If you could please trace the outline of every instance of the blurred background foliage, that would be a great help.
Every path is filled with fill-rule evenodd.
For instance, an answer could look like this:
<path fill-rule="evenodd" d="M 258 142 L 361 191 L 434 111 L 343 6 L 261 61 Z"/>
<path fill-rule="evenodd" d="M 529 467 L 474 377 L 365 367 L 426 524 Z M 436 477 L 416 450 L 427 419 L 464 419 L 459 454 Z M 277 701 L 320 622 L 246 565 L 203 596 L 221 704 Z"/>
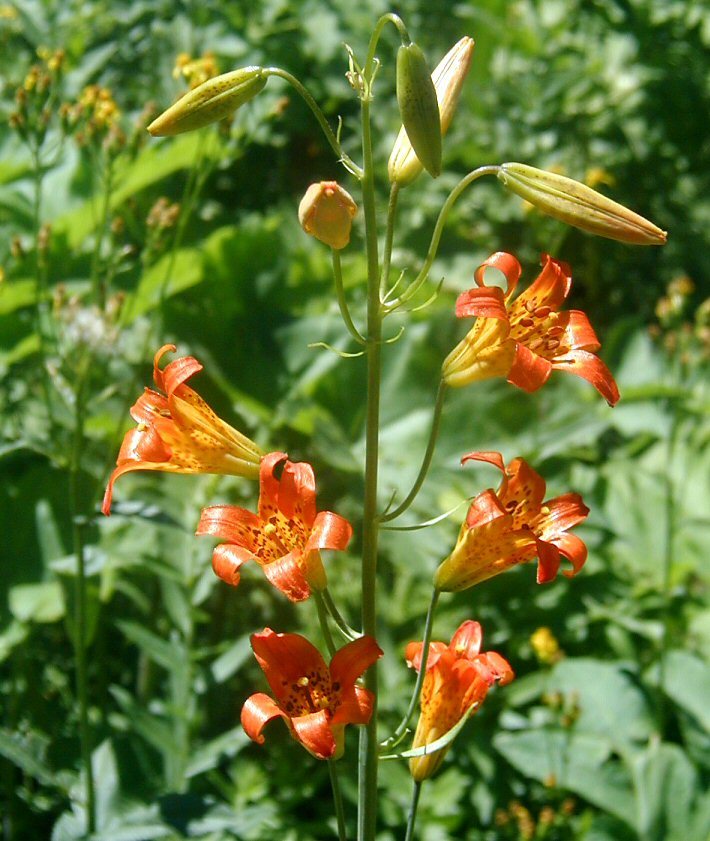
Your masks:
<path fill-rule="evenodd" d="M 185 73 L 173 73 L 179 55 L 206 57 L 223 71 L 245 64 L 280 65 L 302 79 L 333 123 L 342 115 L 344 147 L 357 159 L 357 103 L 346 81 L 345 40 L 362 56 L 374 20 L 389 8 L 383 1 L 111 2 L 104 0 L 19 0 L 0 6 L 0 226 L 0 538 L 4 570 L 0 608 L 0 809 L 4 838 L 84 837 L 72 652 L 73 521 L 83 529 L 88 567 L 90 716 L 97 783 L 98 839 L 310 839 L 334 835 L 327 774 L 275 725 L 265 749 L 250 745 L 238 725 L 238 707 L 263 678 L 251 658 L 247 635 L 265 626 L 319 635 L 310 607 L 287 604 L 252 570 L 237 591 L 226 588 L 210 572 L 210 545 L 191 536 L 202 504 L 253 504 L 255 486 L 231 478 L 138 476 L 121 480 L 112 519 L 99 517 L 97 504 L 127 421 L 127 408 L 150 378 L 151 353 L 167 340 L 206 363 L 196 387 L 222 415 L 261 443 L 315 464 L 321 506 L 357 519 L 362 493 L 364 365 L 307 345 L 318 340 L 348 348 L 331 287 L 329 256 L 297 226 L 296 206 L 309 182 L 337 177 L 351 188 L 305 106 L 276 78 L 228 127 L 149 143 L 142 126 L 186 87 Z M 452 213 L 431 278 L 444 280 L 440 296 L 387 348 L 382 426 L 382 500 L 407 489 L 419 468 L 440 361 L 461 333 L 451 306 L 481 260 L 496 249 L 515 252 L 531 281 L 542 250 L 572 263 L 575 281 L 570 305 L 590 312 L 623 397 L 612 412 L 586 384 L 561 376 L 533 397 L 494 381 L 450 396 L 433 469 L 406 522 L 428 521 L 498 480 L 486 466 L 458 468 L 460 454 L 476 448 L 526 456 L 548 479 L 548 497 L 574 487 L 593 510 L 583 531 L 591 556 L 581 576 L 538 588 L 528 567 L 441 602 L 433 637 L 447 640 L 461 619 L 483 622 L 487 646 L 504 652 L 519 675 L 467 725 L 439 776 L 424 788 L 419 823 L 421 838 L 705 841 L 710 830 L 710 776 L 708 555 L 710 528 L 708 228 L 710 224 L 710 19 L 701 0 L 483 0 L 446 6 L 407 0 L 396 8 L 433 63 L 464 33 L 477 40 L 470 78 L 445 147 L 445 171 L 435 183 L 423 176 L 403 194 L 393 266 L 416 272 L 439 206 L 460 175 L 479 165 L 514 160 L 554 169 L 591 184 L 670 230 L 665 249 L 637 249 L 587 236 L 527 210 L 491 180 L 468 191 Z M 403 661 L 404 644 L 421 636 L 432 571 L 453 542 L 461 509 L 432 529 L 383 533 L 382 590 L 388 596 L 379 641 L 386 652 L 381 703 L 384 733 L 398 721 L 414 682 Z M 386 195 L 386 159 L 398 126 L 393 79 L 394 36 L 383 38 L 374 117 L 383 201 Z M 406 765 L 387 762 L 382 769 L 381 839 L 401 838 L 409 796 Z M 349 554 L 327 559 L 331 589 L 353 623 L 357 617 L 358 534 Z M 359 228 L 342 262 L 356 316 L 362 315 L 364 266 Z M 353 813 L 355 733 L 349 733 L 344 794 Z M 44 129 L 29 136 L 12 116 L 23 109 Z M 68 476 L 78 481 L 82 510 L 71 507 Z"/>

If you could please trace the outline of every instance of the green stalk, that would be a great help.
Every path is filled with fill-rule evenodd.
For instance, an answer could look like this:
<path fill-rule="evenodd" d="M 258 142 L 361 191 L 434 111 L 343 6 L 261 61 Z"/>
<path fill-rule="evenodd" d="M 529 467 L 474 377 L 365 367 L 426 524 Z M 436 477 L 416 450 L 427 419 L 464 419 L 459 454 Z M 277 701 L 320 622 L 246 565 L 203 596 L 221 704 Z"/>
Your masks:
<path fill-rule="evenodd" d="M 330 127 L 322 111 L 308 90 L 297 78 L 287 71 L 278 67 L 267 67 L 262 69 L 265 75 L 280 77 L 289 83 L 303 99 L 316 118 L 329 144 L 338 158 L 355 177 L 362 178 L 362 170 L 343 150 L 339 140 Z"/>
<path fill-rule="evenodd" d="M 72 522 L 73 548 L 77 563 L 75 579 L 75 608 L 73 637 L 76 675 L 76 691 L 79 710 L 79 730 L 81 758 L 85 776 L 85 789 L 87 816 L 87 834 L 93 833 L 96 828 L 95 793 L 91 755 L 91 741 L 88 714 L 88 684 L 86 650 L 86 584 L 85 551 L 83 535 L 83 516 L 80 510 L 79 478 L 81 453 L 84 446 L 84 424 L 85 418 L 84 389 L 89 360 L 85 358 L 79 369 L 75 398 L 74 426 L 69 481 L 69 491 Z"/>
<path fill-rule="evenodd" d="M 382 295 L 388 283 L 395 222 L 398 197 L 400 188 L 397 183 L 391 183 L 385 234 L 385 242 L 384 247 L 380 286 L 380 295 Z"/>
<path fill-rule="evenodd" d="M 347 302 L 343 283 L 341 262 L 339 250 L 331 248 L 333 273 L 336 293 L 341 316 L 348 331 L 358 344 L 365 346 L 366 341 L 355 325 L 350 314 Z"/>
<path fill-rule="evenodd" d="M 414 828 L 416 817 L 420 794 L 421 793 L 422 781 L 414 781 L 412 797 L 408 818 L 407 826 L 406 830 L 405 841 L 412 841 Z"/>
<path fill-rule="evenodd" d="M 367 395 L 365 481 L 363 515 L 362 582 L 362 629 L 364 634 L 376 637 L 376 584 L 379 526 L 377 508 L 382 329 L 383 314 L 379 294 L 379 264 L 376 219 L 374 175 L 370 120 L 371 91 L 369 87 L 361 102 L 363 161 L 362 190 L 367 256 Z M 358 841 L 374 841 L 377 810 L 378 745 L 377 738 L 377 667 L 373 664 L 365 674 L 365 684 L 375 698 L 370 723 L 361 731 L 359 757 L 359 784 Z M 364 73 L 367 86 L 371 83 L 374 66 L 374 53 L 378 32 L 377 28 L 371 42 Z"/>
<path fill-rule="evenodd" d="M 434 613 L 436 608 L 441 591 L 434 587 L 425 622 L 424 634 L 422 644 L 422 651 L 420 668 L 407 712 L 392 736 L 385 744 L 389 749 L 399 743 L 406 733 L 409 722 L 416 709 L 419 702 L 421 691 L 425 677 L 432 631 Z"/>
<path fill-rule="evenodd" d="M 429 439 L 420 470 L 418 475 L 408 495 L 398 507 L 392 511 L 384 514 L 380 517 L 380 522 L 388 522 L 397 518 L 408 509 L 416 497 L 424 482 L 428 472 L 434 453 L 437 441 L 446 389 L 446 384 L 442 378 L 439 384 L 432 419 Z"/>
<path fill-rule="evenodd" d="M 328 588 L 326 588 L 322 593 L 323 602 L 326 609 L 336 627 L 346 640 L 351 641 L 358 638 L 362 635 L 351 627 L 348 624 L 342 616 L 336 606 Z"/>
<path fill-rule="evenodd" d="M 324 603 L 323 594 L 315 589 L 313 593 L 315 601 L 321 630 L 327 647 L 331 657 L 336 653 L 336 647 L 328 625 L 327 616 L 327 611 Z"/>
<path fill-rule="evenodd" d="M 335 764 L 335 760 L 329 758 L 328 765 L 329 771 L 338 828 L 338 837 L 339 841 L 346 841 L 347 837 L 342 796 Z"/>
<path fill-rule="evenodd" d="M 454 204 L 467 187 L 479 178 L 486 175 L 496 175 L 499 169 L 496 165 L 479 167 L 466 175 L 451 192 L 444 203 L 437 219 L 428 251 L 423 265 L 419 273 L 402 295 L 388 307 L 388 311 L 392 311 L 402 304 L 410 300 L 419 290 L 427 278 L 433 262 L 436 256 L 443 229 L 450 211 Z"/>

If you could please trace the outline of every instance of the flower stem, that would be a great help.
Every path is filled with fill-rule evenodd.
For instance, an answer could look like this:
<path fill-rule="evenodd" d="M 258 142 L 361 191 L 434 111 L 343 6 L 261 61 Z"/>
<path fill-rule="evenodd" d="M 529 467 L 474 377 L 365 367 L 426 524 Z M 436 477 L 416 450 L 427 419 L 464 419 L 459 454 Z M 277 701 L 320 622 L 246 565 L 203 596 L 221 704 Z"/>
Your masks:
<path fill-rule="evenodd" d="M 349 310 L 345 294 L 343 283 L 340 253 L 337 249 L 331 249 L 334 280 L 336 293 L 341 316 L 348 331 L 358 344 L 365 346 L 366 341 L 360 333 L 352 320 Z"/>
<path fill-rule="evenodd" d="M 324 605 L 335 625 L 343 636 L 349 641 L 359 638 L 361 634 L 351 627 L 348 624 L 342 616 L 336 606 L 328 588 L 321 593 L 323 599 Z"/>
<path fill-rule="evenodd" d="M 336 647 L 328 625 L 326 608 L 324 602 L 322 593 L 314 589 L 313 593 L 317 609 L 320 626 L 326 645 L 331 656 L 335 655 Z"/>
<path fill-rule="evenodd" d="M 328 765 L 338 828 L 338 837 L 339 841 L 347 841 L 342 794 L 340 788 L 337 772 L 335 765 L 335 760 L 329 758 Z"/>
<path fill-rule="evenodd" d="M 436 222 L 429 248 L 423 265 L 418 275 L 400 297 L 389 306 L 388 311 L 392 311 L 415 296 L 427 278 L 433 262 L 436 256 L 443 229 L 450 211 L 456 201 L 468 186 L 482 176 L 497 174 L 499 167 L 494 165 L 480 167 L 467 174 L 450 193 L 443 205 Z"/>
<path fill-rule="evenodd" d="M 409 722 L 418 704 L 426 672 L 433 622 L 433 617 L 441 591 L 434 587 L 426 618 L 422 646 L 421 663 L 417 679 L 409 705 L 404 717 L 395 731 L 385 744 L 389 748 L 398 744 L 405 735 Z"/>
<path fill-rule="evenodd" d="M 376 220 L 374 172 L 370 120 L 370 93 L 361 102 L 363 161 L 362 190 L 367 256 L 367 394 L 365 480 L 363 513 L 362 582 L 362 629 L 364 634 L 376 637 L 376 581 L 379 527 L 377 508 L 379 441 L 379 413 L 380 407 L 382 310 L 379 291 L 379 265 Z M 365 673 L 365 685 L 375 698 L 371 719 L 361 732 L 359 758 L 359 786 L 358 841 L 374 841 L 377 807 L 378 746 L 377 739 L 377 668 L 374 664 Z M 370 44 L 365 70 L 365 78 L 370 84 L 374 68 L 374 41 L 377 29 Z"/>
<path fill-rule="evenodd" d="M 426 478 L 434 453 L 437 441 L 446 389 L 446 384 L 442 378 L 439 383 L 432 420 L 429 439 L 419 473 L 408 495 L 397 508 L 392 511 L 383 514 L 380 518 L 380 522 L 388 522 L 395 519 L 407 510 L 416 497 Z"/>
<path fill-rule="evenodd" d="M 406 830 L 405 841 L 412 841 L 414 827 L 422 784 L 422 781 L 414 781 L 412 797 L 408 818 L 407 826 Z"/>
<path fill-rule="evenodd" d="M 394 231 L 394 227 L 399 191 L 399 186 L 396 182 L 391 184 L 388 207 L 382 265 L 380 285 L 380 295 L 382 295 L 388 283 Z"/>
<path fill-rule="evenodd" d="M 69 490 L 72 525 L 73 547 L 77 564 L 74 582 L 75 590 L 75 606 L 73 636 L 76 678 L 76 691 L 79 710 L 79 729 L 81 757 L 85 776 L 85 788 L 87 819 L 87 835 L 92 833 L 96 830 L 95 795 L 93 772 L 91 761 L 91 746 L 88 716 L 88 685 L 86 651 L 86 586 L 85 551 L 83 535 L 84 523 L 80 508 L 79 474 L 81 453 L 84 446 L 84 423 L 85 417 L 84 394 L 84 384 L 87 368 L 79 371 L 75 395 L 74 425 L 69 483 Z"/>
<path fill-rule="evenodd" d="M 263 69 L 265 74 L 280 77 L 291 85 L 306 103 L 316 118 L 329 144 L 344 166 L 357 178 L 362 178 L 362 170 L 343 150 L 339 140 L 330 127 L 322 111 L 313 97 L 307 89 L 297 78 L 287 71 L 278 67 L 268 67 Z"/>

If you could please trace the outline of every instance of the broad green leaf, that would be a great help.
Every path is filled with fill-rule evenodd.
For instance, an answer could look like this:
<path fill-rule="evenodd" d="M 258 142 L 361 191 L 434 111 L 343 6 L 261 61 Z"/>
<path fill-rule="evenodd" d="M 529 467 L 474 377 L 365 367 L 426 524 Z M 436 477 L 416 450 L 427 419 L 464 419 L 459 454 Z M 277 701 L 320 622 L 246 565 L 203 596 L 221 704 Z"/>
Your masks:
<path fill-rule="evenodd" d="M 665 657 L 663 672 L 663 688 L 667 695 L 677 704 L 696 718 L 698 723 L 710 734 L 710 666 L 687 651 L 675 650 L 667 653 Z"/>
<path fill-rule="evenodd" d="M 65 607 L 63 593 L 60 583 L 56 581 L 47 581 L 39 583 L 16 585 L 10 588 L 8 598 L 10 611 L 17 620 L 24 622 L 51 623 L 60 620 L 64 616 Z"/>
<path fill-rule="evenodd" d="M 0 316 L 8 315 L 19 309 L 35 304 L 36 298 L 36 285 L 35 281 L 28 279 L 14 279 L 7 280 L 0 285 Z"/>
<path fill-rule="evenodd" d="M 44 786 L 61 786 L 60 780 L 48 767 L 45 761 L 46 747 L 47 749 L 46 737 L 35 737 L 32 733 L 22 737 L 11 731 L 1 728 L 0 733 L 0 754 Z"/>
<path fill-rule="evenodd" d="M 223 758 L 232 758 L 251 742 L 241 726 L 234 728 L 204 744 L 194 750 L 185 770 L 186 777 L 190 778 L 206 772 L 216 767 Z"/>
<path fill-rule="evenodd" d="M 133 621 L 119 621 L 117 624 L 122 633 L 132 642 L 136 644 L 145 654 L 157 664 L 169 671 L 180 666 L 185 653 L 182 647 L 165 640 Z"/>

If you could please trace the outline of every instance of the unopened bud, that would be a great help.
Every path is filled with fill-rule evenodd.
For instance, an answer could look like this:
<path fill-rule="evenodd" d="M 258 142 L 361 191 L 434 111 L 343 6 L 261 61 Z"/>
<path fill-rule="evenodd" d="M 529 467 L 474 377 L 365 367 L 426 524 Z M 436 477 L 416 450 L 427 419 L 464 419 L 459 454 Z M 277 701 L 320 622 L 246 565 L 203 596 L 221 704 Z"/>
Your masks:
<path fill-rule="evenodd" d="M 426 59 L 421 49 L 414 43 L 400 46 L 397 57 L 396 90 L 401 119 L 409 141 L 417 157 L 425 169 L 435 178 L 440 174 L 442 149 L 441 136 L 441 125 L 437 95 Z"/>
<path fill-rule="evenodd" d="M 518 163 L 503 163 L 496 174 L 504 186 L 550 216 L 587 232 L 623 242 L 640 245 L 664 245 L 668 234 L 648 220 L 581 183 L 564 176 Z"/>
<path fill-rule="evenodd" d="M 460 94 L 469 69 L 474 47 L 474 41 L 466 35 L 456 43 L 443 58 L 432 73 L 432 77 L 439 107 L 442 138 L 446 135 L 457 107 Z M 409 184 L 420 174 L 423 168 L 412 147 L 403 126 L 398 135 L 389 158 L 388 169 L 390 181 L 397 184 L 401 187 Z"/>
<path fill-rule="evenodd" d="M 349 243 L 352 220 L 357 211 L 357 206 L 350 194 L 334 181 L 325 181 L 310 185 L 299 205 L 299 221 L 305 232 L 337 250 L 344 248 Z"/>
<path fill-rule="evenodd" d="M 169 136 L 197 129 L 228 117 L 237 109 L 251 99 L 263 89 L 267 80 L 262 68 L 257 66 L 249 66 L 217 76 L 206 81 L 183 96 L 149 125 L 147 131 L 154 136 Z"/>

